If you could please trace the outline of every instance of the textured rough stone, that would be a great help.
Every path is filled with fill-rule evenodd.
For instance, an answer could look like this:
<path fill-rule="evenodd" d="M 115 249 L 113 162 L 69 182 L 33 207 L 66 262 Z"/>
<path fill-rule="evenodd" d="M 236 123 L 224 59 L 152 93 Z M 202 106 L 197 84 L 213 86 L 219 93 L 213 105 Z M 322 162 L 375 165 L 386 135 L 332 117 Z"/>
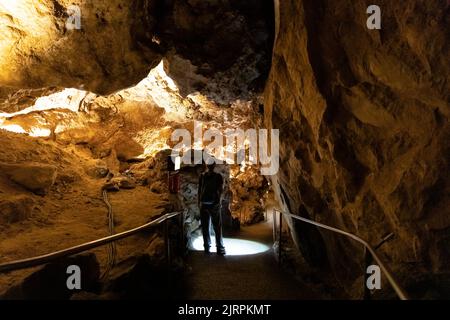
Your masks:
<path fill-rule="evenodd" d="M 33 208 L 34 204 L 35 204 L 33 199 L 27 196 L 13 196 L 8 199 L 4 200 L 0 200 L 0 221 L 2 225 L 6 225 L 12 223 L 18 222 L 27 219 L 31 215 Z"/>
<path fill-rule="evenodd" d="M 110 172 L 107 166 L 103 164 L 98 164 L 91 168 L 88 168 L 87 172 L 91 177 L 98 178 L 105 178 L 108 174 Z"/>
<path fill-rule="evenodd" d="M 118 138 L 117 138 L 114 144 L 114 148 L 116 152 L 117 156 L 118 159 L 122 161 L 126 161 L 142 154 L 144 151 L 143 147 L 128 136 L 124 135 L 122 135 Z"/>
<path fill-rule="evenodd" d="M 57 175 L 57 170 L 56 166 L 39 163 L 26 163 L 22 164 L 0 164 L 1 168 L 6 171 L 6 174 L 11 180 L 25 188 L 35 193 L 40 195 L 44 195 L 48 192 L 50 188 L 54 183 L 56 179 Z"/>
<path fill-rule="evenodd" d="M 120 177 L 115 177 L 111 179 L 110 183 L 117 185 L 118 185 L 120 189 L 133 189 L 136 187 L 136 183 L 134 179 L 124 176 L 118 176 Z"/>
<path fill-rule="evenodd" d="M 144 0 L 136 1 L 121 0 L 89 2 L 67 0 L 49 1 L 18 0 L 3 2 L 0 6 L 0 33 L 2 37 L 0 44 L 0 84 L 22 88 L 39 88 L 49 86 L 78 87 L 99 93 L 108 93 L 136 84 L 147 75 L 151 68 L 157 64 L 161 58 L 157 44 L 151 41 L 156 22 L 153 16 L 156 2 Z M 67 10 L 70 5 L 78 5 L 81 10 L 81 30 L 68 30 L 65 25 L 68 18 Z M 79 64 L 82 59 L 87 64 Z M 147 33 L 147 38 L 142 36 Z"/>
<path fill-rule="evenodd" d="M 395 238 L 379 250 L 395 267 L 411 263 L 425 271 L 447 270 L 450 259 L 445 239 L 450 230 L 448 161 L 449 147 L 449 127 L 448 123 L 450 90 L 448 79 L 450 68 L 448 4 L 444 1 L 412 1 L 402 2 L 382 1 L 377 3 L 382 9 L 382 30 L 367 30 L 366 26 L 366 1 L 333 1 L 289 0 L 280 2 L 280 27 L 274 51 L 272 69 L 266 89 L 265 119 L 268 126 L 280 129 L 281 152 L 281 171 L 273 180 L 278 195 L 284 199 L 284 210 L 307 217 L 353 232 L 375 245 L 383 234 L 393 231 Z M 321 232 L 317 242 L 307 238 L 297 242 L 306 251 L 315 251 L 324 265 L 328 259 L 334 269 L 354 273 L 351 262 L 359 263 L 358 245 L 346 239 L 338 238 L 327 232 Z M 306 227 L 291 222 L 292 231 L 297 237 Z"/>
<path fill-rule="evenodd" d="M 111 93 L 134 85 L 147 76 L 150 70 L 158 64 L 165 53 L 175 46 L 177 50 L 200 66 L 202 71 L 210 74 L 230 67 L 247 47 L 260 54 L 252 58 L 258 62 L 262 77 L 258 80 L 260 86 L 267 74 L 271 37 L 266 30 L 271 30 L 270 19 L 272 0 L 252 1 L 246 4 L 234 0 L 218 1 L 197 1 L 179 0 L 171 1 L 137 0 L 133 1 L 123 0 L 98 1 L 91 3 L 80 0 L 39 0 L 19 0 L 0 4 L 0 85 L 23 89 L 56 86 L 80 88 L 102 94 Z M 69 16 L 68 11 L 70 5 L 79 6 L 81 15 L 81 29 L 69 30 L 66 25 Z"/>

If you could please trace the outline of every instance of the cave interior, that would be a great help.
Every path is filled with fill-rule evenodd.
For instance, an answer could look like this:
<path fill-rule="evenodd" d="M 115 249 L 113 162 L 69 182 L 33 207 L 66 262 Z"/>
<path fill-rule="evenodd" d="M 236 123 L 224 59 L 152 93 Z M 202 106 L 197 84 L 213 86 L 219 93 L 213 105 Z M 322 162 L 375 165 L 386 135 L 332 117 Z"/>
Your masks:
<path fill-rule="evenodd" d="M 0 0 L 0 299 L 104 299 L 169 297 L 199 299 L 362 299 L 367 293 L 364 284 L 368 256 L 361 243 L 279 212 L 318 222 L 358 236 L 372 246 L 410 297 L 417 299 L 450 298 L 449 104 L 450 100 L 450 4 L 438 0 L 380 1 L 382 28 L 369 29 L 366 1 L 296 0 L 100 0 L 93 2 L 78 0 Z M 200 211 L 198 204 L 199 177 L 204 170 L 207 155 L 218 162 L 214 170 L 225 178 L 221 213 L 227 256 L 202 255 Z M 156 228 L 41 265 L 2 272 L 2 264 L 51 253 L 136 228 L 174 212 L 181 212 L 181 226 L 174 219 Z M 67 265 L 78 265 L 83 270 L 82 291 L 66 288 Z M 208 279 L 215 276 L 234 283 L 247 282 L 245 290 L 212 290 Z M 397 299 L 397 293 L 383 273 L 381 290 L 370 290 L 372 299 Z M 230 132 L 245 134 L 241 144 L 228 139 Z M 265 281 L 281 283 L 269 293 Z M 175 274 L 169 286 L 164 279 L 167 272 Z M 276 162 L 275 171 L 265 169 Z M 174 149 L 180 163 L 174 164 Z M 167 267 L 168 250 L 173 253 Z M 226 270 L 217 275 L 211 270 Z"/>

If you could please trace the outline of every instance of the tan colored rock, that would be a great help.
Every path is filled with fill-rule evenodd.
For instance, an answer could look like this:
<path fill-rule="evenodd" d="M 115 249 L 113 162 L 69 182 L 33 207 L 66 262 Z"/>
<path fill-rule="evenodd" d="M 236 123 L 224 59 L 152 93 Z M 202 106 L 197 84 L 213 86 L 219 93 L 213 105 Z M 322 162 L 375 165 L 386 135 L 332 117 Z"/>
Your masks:
<path fill-rule="evenodd" d="M 142 154 L 144 151 L 143 147 L 138 143 L 136 142 L 130 137 L 126 135 L 122 135 L 118 137 L 114 143 L 114 148 L 116 152 L 117 158 L 121 161 L 126 161 L 130 159 L 132 159 Z"/>
<path fill-rule="evenodd" d="M 268 126 L 280 129 L 280 172 L 272 181 L 279 197 L 284 196 L 283 210 L 314 219 L 355 233 L 376 245 L 384 233 L 393 232 L 396 237 L 380 249 L 381 254 L 390 261 L 393 268 L 412 264 L 418 267 L 425 265 L 428 271 L 448 270 L 450 255 L 448 248 L 449 212 L 449 129 L 450 67 L 448 39 L 448 5 L 443 1 L 381 2 L 382 16 L 382 30 L 368 30 L 366 26 L 367 14 L 367 3 L 363 1 L 346 2 L 327 0 L 321 2 L 288 0 L 280 2 L 280 29 L 274 51 L 272 69 L 266 88 L 265 121 Z M 321 231 L 321 239 L 307 237 L 298 242 L 305 252 L 313 252 L 331 262 L 334 270 L 354 277 L 354 271 L 349 265 L 349 260 L 359 264 L 359 246 L 351 241 Z M 305 232 L 301 225 L 291 229 L 295 236 Z"/>
<path fill-rule="evenodd" d="M 12 196 L 7 199 L 0 200 L 0 223 L 3 225 L 7 225 L 13 223 L 19 222 L 27 219 L 31 214 L 35 203 L 33 199 L 27 196 L 22 195 L 18 196 Z"/>
<path fill-rule="evenodd" d="M 158 194 L 166 193 L 168 192 L 168 188 L 166 184 L 167 183 L 165 183 L 161 181 L 154 181 L 150 186 L 150 191 L 151 191 Z"/>
<path fill-rule="evenodd" d="M 105 163 L 99 162 L 95 164 L 95 166 L 87 168 L 85 170 L 88 175 L 94 178 L 100 179 L 101 178 L 105 178 L 108 174 L 110 172 L 108 168 Z"/>
<path fill-rule="evenodd" d="M 56 179 L 57 175 L 57 170 L 56 166 L 39 163 L 32 163 L 16 164 L 1 164 L 0 167 L 4 170 L 6 175 L 13 181 L 28 190 L 40 195 L 44 195 L 48 193 L 49 190 L 54 183 Z"/>
<path fill-rule="evenodd" d="M 118 176 L 120 177 L 115 177 L 111 179 L 110 183 L 117 185 L 120 189 L 134 189 L 136 186 L 136 182 L 134 179 L 124 176 Z"/>
<path fill-rule="evenodd" d="M 37 1 L 29 0 L 17 0 L 0 3 L 0 33 L 2 37 L 0 41 L 0 85 L 5 85 L 22 88 L 39 88 L 49 86 L 78 87 L 100 93 L 110 93 L 137 83 L 160 61 L 161 55 L 156 50 L 157 45 L 151 41 L 155 20 L 151 15 L 155 3 L 146 1 L 132 2 L 125 0 L 99 1 L 91 3 L 80 0 Z M 76 5 L 80 8 L 81 18 L 81 29 L 70 30 L 66 25 L 68 18 L 68 10 L 70 5 Z M 80 61 L 88 61 L 88 64 L 80 64 Z M 131 14 L 132 9 L 135 14 Z"/>

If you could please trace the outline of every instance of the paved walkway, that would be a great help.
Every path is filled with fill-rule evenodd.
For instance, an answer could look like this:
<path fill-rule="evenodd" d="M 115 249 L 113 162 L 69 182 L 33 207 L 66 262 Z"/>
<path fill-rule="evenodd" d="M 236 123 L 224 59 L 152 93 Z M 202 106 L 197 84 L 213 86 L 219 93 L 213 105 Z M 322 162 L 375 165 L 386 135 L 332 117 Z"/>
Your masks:
<path fill-rule="evenodd" d="M 319 299 L 318 295 L 286 273 L 279 267 L 274 257 L 272 246 L 272 226 L 270 222 L 266 222 L 249 227 L 244 227 L 234 238 L 254 241 L 268 245 L 270 249 L 265 252 L 253 255 L 231 256 L 220 257 L 214 253 L 207 255 L 200 251 L 191 251 L 187 261 L 192 269 L 187 275 L 187 299 L 193 299 L 208 300 L 212 299 L 223 300 L 239 299 L 246 300 L 257 299 L 280 300 Z"/>

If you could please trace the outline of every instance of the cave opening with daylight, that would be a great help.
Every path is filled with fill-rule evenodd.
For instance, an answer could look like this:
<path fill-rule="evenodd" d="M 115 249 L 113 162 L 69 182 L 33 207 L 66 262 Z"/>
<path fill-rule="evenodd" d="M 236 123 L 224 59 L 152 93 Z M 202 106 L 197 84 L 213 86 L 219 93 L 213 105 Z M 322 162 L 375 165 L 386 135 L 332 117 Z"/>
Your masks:
<path fill-rule="evenodd" d="M 87 300 L 146 299 L 234 300 L 411 299 L 441 299 L 450 297 L 449 157 L 449 5 L 439 0 L 386 3 L 368 6 L 363 1 L 261 0 L 52 0 L 0 0 L 0 300 L 57 299 Z"/>

